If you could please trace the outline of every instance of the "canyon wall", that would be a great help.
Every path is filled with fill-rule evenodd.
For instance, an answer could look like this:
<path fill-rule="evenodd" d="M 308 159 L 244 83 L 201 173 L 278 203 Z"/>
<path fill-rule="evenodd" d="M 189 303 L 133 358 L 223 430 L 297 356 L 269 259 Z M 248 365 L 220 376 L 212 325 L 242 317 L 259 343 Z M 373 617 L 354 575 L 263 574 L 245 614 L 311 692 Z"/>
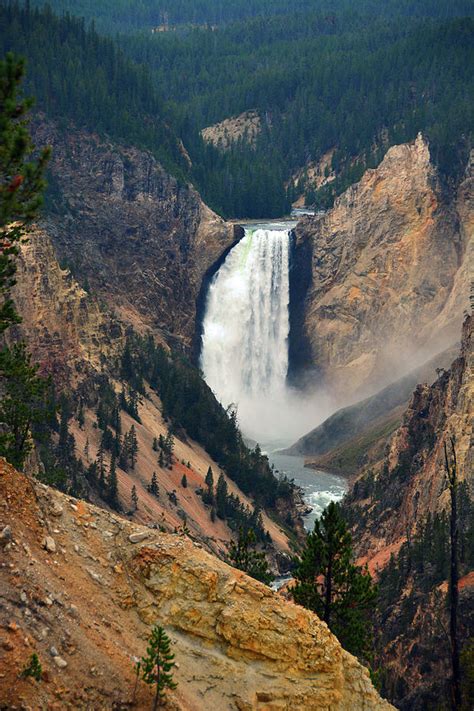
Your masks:
<path fill-rule="evenodd" d="M 435 384 L 417 386 L 399 427 L 390 438 L 381 457 L 366 464 L 353 483 L 343 505 L 346 517 L 350 521 L 357 556 L 380 580 L 378 627 L 380 636 L 378 665 L 382 670 L 383 690 L 402 711 L 436 708 L 449 699 L 450 660 L 448 586 L 450 551 L 448 513 L 450 509 L 450 496 L 446 480 L 444 442 L 451 458 L 450 438 L 454 436 L 458 475 L 459 584 L 458 636 L 460 641 L 464 702 L 463 709 L 473 706 L 469 682 L 469 651 L 474 633 L 474 576 L 472 552 L 472 523 L 474 491 L 474 363 L 473 342 L 474 318 L 471 314 L 464 322 L 461 352 L 448 371 L 441 370 Z"/>
<path fill-rule="evenodd" d="M 66 129 L 50 122 L 38 120 L 33 127 L 37 145 L 49 144 L 53 147 L 47 197 L 47 213 L 41 224 L 51 239 L 61 264 L 69 268 L 80 284 L 105 301 L 122 319 L 139 329 L 145 326 L 162 333 L 170 340 L 189 348 L 195 333 L 196 303 L 203 278 L 208 270 L 239 237 L 239 229 L 226 223 L 207 207 L 193 188 L 166 173 L 149 152 L 119 146 L 95 135 L 81 131 L 71 126 Z"/>
<path fill-rule="evenodd" d="M 0 706 L 13 709 L 13 705 L 107 709 L 130 705 L 135 681 L 134 660 L 144 654 L 151 624 L 163 624 L 171 637 L 176 664 L 174 676 L 179 688 L 169 694 L 167 709 L 200 711 L 212 706 L 220 711 L 325 711 L 380 710 L 393 708 L 380 698 L 370 682 L 368 671 L 343 649 L 324 623 L 310 612 L 284 600 L 267 587 L 222 563 L 185 537 L 158 533 L 27 479 L 0 460 L 0 543 L 6 563 L 0 571 L 4 600 L 0 610 L 0 663 Z M 43 666 L 42 682 L 18 677 L 33 652 L 37 653 Z M 137 708 L 149 708 L 153 691 L 140 682 L 136 699 Z"/>
<path fill-rule="evenodd" d="M 431 162 L 428 143 L 420 134 L 414 143 L 392 147 L 378 168 L 366 172 L 360 182 L 350 187 L 327 213 L 303 218 L 296 228 L 292 277 L 292 317 L 291 346 L 292 376 L 309 374 L 346 398 L 359 392 L 375 391 L 376 387 L 401 375 L 457 340 L 463 312 L 467 306 L 472 265 L 474 223 L 472 162 L 454 194 L 443 187 Z"/>
<path fill-rule="evenodd" d="M 370 462 L 359 475 L 348 496 L 347 505 L 354 510 L 354 531 L 358 554 L 384 563 L 409 535 L 413 535 L 428 515 L 447 508 L 449 504 L 449 493 L 447 489 L 444 464 L 444 444 L 451 436 L 455 437 L 459 480 L 467 482 L 472 496 L 474 492 L 474 434 L 473 423 L 474 401 L 474 364 L 473 341 L 474 319 L 472 315 L 465 319 L 460 354 L 448 370 L 442 369 L 436 381 L 431 385 L 417 385 L 401 424 L 388 441 L 383 457 L 377 462 Z M 376 489 L 369 497 L 363 483 L 370 471 L 375 477 Z"/>

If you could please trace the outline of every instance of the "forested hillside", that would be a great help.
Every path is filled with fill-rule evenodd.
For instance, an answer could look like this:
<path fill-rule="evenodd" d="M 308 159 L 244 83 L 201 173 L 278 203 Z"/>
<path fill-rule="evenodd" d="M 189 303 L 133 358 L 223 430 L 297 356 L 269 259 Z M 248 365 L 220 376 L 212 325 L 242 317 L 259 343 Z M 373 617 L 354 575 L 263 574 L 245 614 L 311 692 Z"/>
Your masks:
<path fill-rule="evenodd" d="M 349 0 L 289 3 L 280 0 L 224 3 L 217 0 L 170 3 L 165 0 L 143 2 L 97 3 L 56 0 L 52 7 L 93 18 L 105 32 L 122 32 L 119 42 L 128 55 L 149 70 L 170 120 L 184 141 L 194 163 L 193 178 L 207 202 L 224 216 L 255 217 L 280 215 L 288 211 L 293 198 L 305 193 L 307 203 L 323 208 L 330 205 L 336 195 L 361 176 L 365 168 L 377 165 L 390 145 L 414 139 L 420 130 L 429 137 L 433 156 L 449 180 L 455 178 L 465 164 L 473 118 L 472 114 L 474 25 L 471 0 L 418 0 L 414 2 L 359 2 L 356 9 Z M 238 140 L 225 152 L 204 143 L 199 133 L 204 127 L 247 110 L 256 110 L 261 117 L 261 131 L 253 145 Z M 317 191 L 305 177 L 304 166 L 317 160 L 328 151 L 333 151 L 331 169 L 335 170 L 336 180 Z M 176 31 L 152 32 L 152 28 L 166 20 Z M 300 177 L 295 186 L 290 178 L 297 173 Z"/>
<path fill-rule="evenodd" d="M 21 3 L 1 2 L 0 7 L 0 52 L 2 56 L 11 51 L 26 58 L 28 71 L 24 91 L 36 98 L 36 108 L 59 121 L 64 128 L 70 121 L 93 132 L 107 134 L 118 142 L 151 150 L 164 166 L 176 175 L 184 174 L 186 167 L 173 131 L 166 123 L 164 103 L 153 88 L 148 70 L 128 59 L 112 40 L 100 37 L 92 27 L 87 28 L 84 21 L 70 16 L 56 17 L 48 7 L 39 11 Z"/>
<path fill-rule="evenodd" d="M 156 28 L 162 25 L 169 27 L 194 24 L 209 25 L 218 25 L 253 17 L 268 17 L 276 15 L 292 15 L 297 12 L 316 11 L 323 13 L 331 13 L 343 11 L 354 11 L 354 0 L 99 0 L 50 0 L 49 5 L 55 10 L 64 10 L 87 19 L 94 19 L 103 30 L 110 32 L 132 32 L 138 30 Z M 409 16 L 418 14 L 421 6 L 426 15 L 447 16 L 452 14 L 454 4 L 441 0 L 423 0 L 417 3 L 410 0 L 358 0 L 357 11 L 372 15 L 390 16 L 403 14 Z M 469 0 L 464 0 L 455 4 L 466 11 L 473 8 Z M 40 5 L 44 4 L 44 0 L 33 0 L 33 4 Z"/>

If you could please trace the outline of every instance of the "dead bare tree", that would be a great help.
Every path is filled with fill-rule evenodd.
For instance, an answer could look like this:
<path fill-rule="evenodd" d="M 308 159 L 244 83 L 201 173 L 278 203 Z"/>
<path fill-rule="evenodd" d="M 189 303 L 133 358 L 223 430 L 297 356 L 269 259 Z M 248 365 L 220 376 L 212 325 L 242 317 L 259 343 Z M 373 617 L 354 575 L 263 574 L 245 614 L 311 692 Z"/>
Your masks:
<path fill-rule="evenodd" d="M 459 582 L 458 547 L 458 527 L 457 498 L 458 476 L 455 437 L 449 436 L 450 449 L 449 456 L 446 441 L 444 443 L 445 469 L 450 495 L 450 573 L 449 590 L 450 624 L 451 660 L 452 669 L 451 688 L 451 706 L 453 711 L 460 710 L 462 701 L 461 691 L 460 648 L 458 630 Z"/>

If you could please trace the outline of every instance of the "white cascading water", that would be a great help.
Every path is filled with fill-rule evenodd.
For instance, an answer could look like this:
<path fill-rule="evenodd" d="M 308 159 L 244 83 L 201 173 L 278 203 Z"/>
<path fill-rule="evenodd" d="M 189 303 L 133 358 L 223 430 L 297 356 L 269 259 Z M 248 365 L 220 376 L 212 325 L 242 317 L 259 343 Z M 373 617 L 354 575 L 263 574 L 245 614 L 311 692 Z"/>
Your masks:
<path fill-rule="evenodd" d="M 285 405 L 288 362 L 289 308 L 289 272 L 290 230 L 248 229 L 243 239 L 231 251 L 210 285 L 203 327 L 201 366 L 207 382 L 223 405 L 235 404 L 238 408 L 239 423 L 248 435 L 261 439 L 276 438 L 282 433 L 275 431 L 275 416 Z"/>

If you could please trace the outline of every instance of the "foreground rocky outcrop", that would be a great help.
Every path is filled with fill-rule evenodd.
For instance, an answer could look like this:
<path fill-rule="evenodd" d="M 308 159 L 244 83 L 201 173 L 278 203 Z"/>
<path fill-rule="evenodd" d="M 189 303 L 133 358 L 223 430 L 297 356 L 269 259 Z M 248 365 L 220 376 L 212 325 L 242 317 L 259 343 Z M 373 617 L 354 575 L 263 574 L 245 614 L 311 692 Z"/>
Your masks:
<path fill-rule="evenodd" d="M 363 710 L 392 708 L 373 690 L 368 673 L 352 656 L 342 650 L 336 639 L 315 615 L 280 598 L 268 588 L 212 557 L 185 538 L 157 533 L 27 479 L 0 460 L 0 527 L 3 562 L 0 572 L 3 597 L 0 612 L 1 659 L 0 698 L 1 708 L 42 708 L 109 709 L 130 706 L 134 682 L 133 659 L 144 653 L 150 624 L 158 622 L 168 628 L 176 655 L 178 690 L 170 695 L 168 708 L 198 711 L 206 708 L 272 711 L 287 709 L 330 709 Z M 43 667 L 42 682 L 18 677 L 33 652 L 38 654 Z M 150 690 L 139 685 L 135 708 L 149 708 L 151 698 Z"/>
<path fill-rule="evenodd" d="M 357 392 L 366 392 L 404 373 L 457 340 L 463 312 L 467 306 L 473 249 L 474 221 L 472 163 L 454 194 L 443 188 L 431 160 L 427 142 L 420 134 L 414 143 L 391 147 L 377 169 L 367 171 L 360 182 L 350 187 L 327 213 L 305 218 L 296 226 L 291 283 L 291 311 L 290 358 L 294 375 L 309 373 L 346 398 Z"/>
<path fill-rule="evenodd" d="M 174 339 L 186 347 L 190 346 L 195 333 L 196 303 L 203 279 L 210 268 L 238 238 L 240 229 L 226 223 L 206 206 L 192 187 L 169 175 L 150 153 L 135 148 L 119 146 L 97 136 L 69 126 L 67 131 L 46 120 L 38 120 L 34 126 L 34 137 L 38 145 L 50 144 L 54 148 L 50 165 L 47 202 L 48 212 L 42 224 L 52 241 L 61 264 L 68 267 L 82 285 L 105 301 L 121 318 L 137 327 L 145 325 Z"/>

